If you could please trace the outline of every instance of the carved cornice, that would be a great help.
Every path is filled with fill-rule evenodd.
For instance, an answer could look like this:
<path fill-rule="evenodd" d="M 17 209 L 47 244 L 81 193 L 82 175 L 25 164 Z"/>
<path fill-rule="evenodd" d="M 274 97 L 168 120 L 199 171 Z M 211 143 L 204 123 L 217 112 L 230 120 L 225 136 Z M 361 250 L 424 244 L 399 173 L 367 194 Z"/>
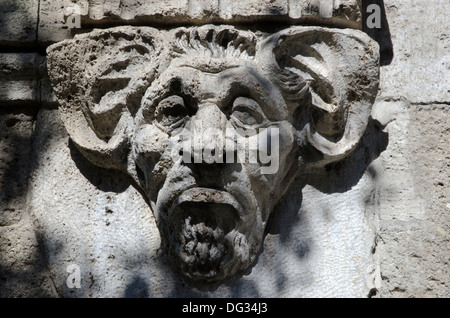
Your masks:
<path fill-rule="evenodd" d="M 263 22 L 265 23 L 276 22 L 299 25 L 318 25 L 361 29 L 361 0 L 266 0 L 262 1 L 246 0 L 168 0 L 164 1 L 154 0 L 129 1 L 124 0 L 85 0 L 76 2 L 81 8 L 81 17 L 85 25 L 124 24 L 142 25 L 155 23 L 172 25 L 177 24 L 193 24 L 198 25 L 212 23 L 238 24 Z"/>

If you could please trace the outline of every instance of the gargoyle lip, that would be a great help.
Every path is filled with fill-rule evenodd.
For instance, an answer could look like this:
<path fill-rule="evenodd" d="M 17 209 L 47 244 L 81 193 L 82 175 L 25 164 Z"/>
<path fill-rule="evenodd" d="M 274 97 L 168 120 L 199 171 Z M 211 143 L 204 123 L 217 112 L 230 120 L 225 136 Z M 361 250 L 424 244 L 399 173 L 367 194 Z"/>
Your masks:
<path fill-rule="evenodd" d="M 222 204 L 231 206 L 237 213 L 237 215 L 242 222 L 246 219 L 244 209 L 234 196 L 227 192 L 210 188 L 195 187 L 190 189 L 186 190 L 182 193 L 175 199 L 167 213 L 163 213 L 163 217 L 167 219 L 172 217 L 178 206 L 184 203 L 205 203 Z"/>

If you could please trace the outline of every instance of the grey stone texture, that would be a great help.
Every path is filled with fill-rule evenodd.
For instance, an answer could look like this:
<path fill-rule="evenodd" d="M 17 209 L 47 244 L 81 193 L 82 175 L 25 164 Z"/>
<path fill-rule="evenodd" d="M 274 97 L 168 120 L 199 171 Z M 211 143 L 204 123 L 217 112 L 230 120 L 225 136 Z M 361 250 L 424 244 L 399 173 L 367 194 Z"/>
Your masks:
<path fill-rule="evenodd" d="M 152 0 L 138 1 L 114 0 L 110 1 L 98 0 L 84 0 L 77 2 L 81 9 L 81 16 L 87 24 L 110 24 L 117 21 L 124 22 L 155 23 L 170 24 L 191 23 L 200 24 L 216 22 L 221 23 L 234 23 L 266 21 L 298 22 L 302 23 L 312 21 L 319 23 L 348 24 L 354 27 L 361 26 L 361 0 L 341 0 L 337 1 L 321 0 L 267 0 L 261 1 L 245 0 L 241 1 L 225 0 L 187 0 L 177 1 L 173 0 L 157 1 Z M 70 4 L 70 1 L 61 0 L 55 2 Z"/>
<path fill-rule="evenodd" d="M 389 135 L 390 145 L 369 168 L 373 169 L 375 189 L 369 201 L 370 210 L 376 217 L 378 232 L 375 253 L 379 278 L 375 285 L 378 297 L 440 297 L 447 298 L 449 294 L 449 216 L 449 202 L 450 154 L 448 144 L 450 138 L 448 104 L 413 105 L 403 100 L 392 100 L 387 106 L 386 112 L 392 111 L 395 117 L 385 130 Z"/>
<path fill-rule="evenodd" d="M 38 18 L 39 4 L 39 0 L 0 0 L 0 46 L 19 46 L 24 47 L 36 45 L 37 41 Z"/>
<path fill-rule="evenodd" d="M 45 56 L 38 53 L 0 53 L 0 103 L 7 106 L 12 105 L 26 106 L 35 105 L 44 105 L 50 107 L 54 107 L 57 105 L 48 75 Z"/>
<path fill-rule="evenodd" d="M 450 99 L 450 80 L 449 76 L 450 64 L 450 39 L 447 24 L 450 5 L 448 1 L 435 1 L 401 0 L 399 1 L 385 1 L 387 19 L 391 33 L 391 38 L 394 58 L 388 67 L 382 68 L 381 77 L 381 90 L 383 95 L 396 97 L 403 96 L 414 104 L 433 104 L 448 103 Z"/>
<path fill-rule="evenodd" d="M 243 9 L 243 1 L 174 1 L 167 5 L 168 1 L 118 1 L 106 6 L 104 1 L 80 1 L 82 29 L 70 29 L 65 24 L 72 1 L 0 1 L 0 263 L 0 297 L 160 297 L 164 296 L 305 297 L 449 297 L 450 214 L 450 128 L 449 21 L 450 3 L 444 0 L 402 0 L 366 1 L 384 5 L 383 30 L 369 30 L 364 27 L 364 16 L 353 10 L 356 1 L 333 1 L 333 9 L 322 1 L 252 1 Z M 142 192 L 128 175 L 96 167 L 83 156 L 69 136 L 60 117 L 47 73 L 45 50 L 48 45 L 88 32 L 94 27 L 105 28 L 130 24 L 171 28 L 175 24 L 211 22 L 234 24 L 241 28 L 257 29 L 256 21 L 271 21 L 265 32 L 278 22 L 297 24 L 307 22 L 345 26 L 342 16 L 350 17 L 352 28 L 361 28 L 380 44 L 381 63 L 380 90 L 362 141 L 347 158 L 338 163 L 305 175 L 294 183 L 281 204 L 275 208 L 256 265 L 237 280 L 226 283 L 213 292 L 184 285 L 165 262 L 160 249 L 161 240 L 154 217 Z M 67 265 L 78 264 L 81 270 L 81 289 L 70 289 L 67 285 Z M 143 9 L 138 5 L 145 2 L 147 6 Z M 260 7 L 265 2 L 271 7 Z"/>
<path fill-rule="evenodd" d="M 33 168 L 31 157 L 33 152 L 32 138 L 34 125 L 38 108 L 32 107 L 17 109 L 16 104 L 12 109 L 1 106 L 0 111 L 0 201 L 0 297 L 52 297 L 56 296 L 52 282 L 47 273 L 45 260 L 41 252 L 42 242 L 36 234 L 34 225 L 29 213 L 26 201 L 28 186 L 28 181 Z"/>

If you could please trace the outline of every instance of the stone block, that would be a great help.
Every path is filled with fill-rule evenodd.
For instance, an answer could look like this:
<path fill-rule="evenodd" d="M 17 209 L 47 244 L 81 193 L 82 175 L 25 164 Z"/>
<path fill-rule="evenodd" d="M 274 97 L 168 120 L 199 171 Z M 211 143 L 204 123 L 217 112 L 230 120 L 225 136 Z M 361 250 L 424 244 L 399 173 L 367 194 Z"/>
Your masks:
<path fill-rule="evenodd" d="M 448 12 L 450 12 L 450 2 L 445 0 L 431 1 L 407 0 L 386 0 L 385 3 L 387 19 L 393 45 L 393 58 L 391 63 L 382 68 L 381 75 L 381 90 L 385 96 L 404 96 L 412 103 L 429 104 L 450 102 L 450 51 L 450 31 L 448 25 Z"/>
<path fill-rule="evenodd" d="M 78 29 L 71 29 L 67 24 L 67 17 L 72 13 L 76 13 L 71 9 L 75 8 L 79 8 L 80 15 L 86 14 L 88 2 L 85 0 L 74 2 L 70 0 L 41 0 L 40 3 L 39 15 L 38 38 L 39 44 L 44 47 L 52 43 L 71 38 L 74 36 L 73 32 Z"/>
<path fill-rule="evenodd" d="M 36 40 L 36 36 L 38 16 L 38 8 L 39 0 L 0 0 L 0 46 L 30 46 L 35 44 Z"/>
<path fill-rule="evenodd" d="M 56 101 L 53 95 L 53 90 L 49 81 L 46 65 L 46 61 L 44 57 L 37 53 L 0 53 L 0 106 L 7 106 L 20 104 L 33 105 L 40 104 L 51 107 L 56 106 Z"/>
<path fill-rule="evenodd" d="M 37 66 L 39 55 L 35 53 L 0 53 L 0 103 L 4 105 L 25 102 L 37 102 L 38 100 L 39 77 L 37 75 Z"/>
<path fill-rule="evenodd" d="M 288 15 L 288 5 L 287 1 L 280 0 L 272 1 L 268 0 L 262 1 L 245 0 L 243 1 L 236 1 L 232 2 L 233 10 L 233 19 L 246 18 L 257 18 L 263 16 L 270 16 L 276 18 L 282 17 L 287 19 Z"/>

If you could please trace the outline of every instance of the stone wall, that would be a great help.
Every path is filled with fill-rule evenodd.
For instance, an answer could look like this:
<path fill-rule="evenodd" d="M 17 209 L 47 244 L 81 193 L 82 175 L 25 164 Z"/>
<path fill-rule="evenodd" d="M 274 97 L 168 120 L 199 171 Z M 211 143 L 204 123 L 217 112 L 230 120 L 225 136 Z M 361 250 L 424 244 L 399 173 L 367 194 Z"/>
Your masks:
<path fill-rule="evenodd" d="M 106 297 L 140 296 L 329 297 L 449 297 L 450 209 L 450 37 L 448 26 L 450 4 L 444 0 L 326 1 L 111 1 L 79 1 L 82 29 L 69 29 L 66 24 L 73 1 L 65 0 L 0 0 L 0 297 Z M 158 255 L 160 241 L 153 216 L 141 193 L 127 176 L 95 167 L 84 159 L 70 140 L 59 118 L 56 101 L 47 75 L 46 48 L 51 44 L 97 28 L 131 24 L 166 28 L 186 24 L 211 23 L 233 24 L 245 28 L 268 30 L 294 24 L 329 23 L 337 27 L 361 28 L 380 43 L 381 61 L 381 85 L 378 99 L 362 143 L 350 157 L 332 169 L 308 176 L 297 182 L 280 210 L 292 212 L 276 214 L 268 231 L 257 265 L 241 279 L 211 291 L 189 288 L 166 271 Z M 368 29 L 364 24 L 365 15 L 358 16 L 358 6 L 364 8 L 370 3 L 383 4 L 383 29 Z M 66 288 L 67 268 L 71 264 L 79 264 L 82 275 L 81 289 Z M 339 18 L 344 15 L 356 17 L 351 24 Z"/>

